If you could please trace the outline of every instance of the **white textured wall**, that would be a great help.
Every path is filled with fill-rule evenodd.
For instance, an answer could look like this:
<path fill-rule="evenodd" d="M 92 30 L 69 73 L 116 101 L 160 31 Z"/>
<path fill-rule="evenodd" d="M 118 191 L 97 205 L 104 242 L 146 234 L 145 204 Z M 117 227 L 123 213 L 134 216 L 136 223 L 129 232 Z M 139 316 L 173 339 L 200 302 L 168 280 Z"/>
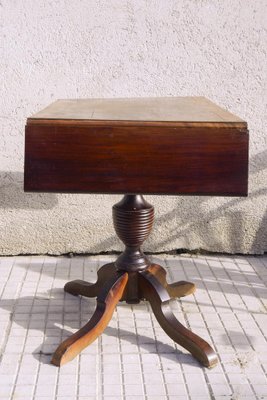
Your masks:
<path fill-rule="evenodd" d="M 113 196 L 36 194 L 24 194 L 22 188 L 23 176 L 24 126 L 26 117 L 59 98 L 204 95 L 248 121 L 250 132 L 250 194 L 248 198 L 172 197 L 147 197 L 155 205 L 157 218 L 153 233 L 144 248 L 153 252 L 181 248 L 193 249 L 200 248 L 213 251 L 260 253 L 267 250 L 267 171 L 266 100 L 266 36 L 267 0 L 102 0 L 1 0 L 0 5 L 1 30 L 0 47 L 1 98 L 0 127 L 0 254 L 38 253 L 93 252 L 121 249 L 121 245 L 115 236 L 111 222 L 111 205 L 121 197 Z"/>

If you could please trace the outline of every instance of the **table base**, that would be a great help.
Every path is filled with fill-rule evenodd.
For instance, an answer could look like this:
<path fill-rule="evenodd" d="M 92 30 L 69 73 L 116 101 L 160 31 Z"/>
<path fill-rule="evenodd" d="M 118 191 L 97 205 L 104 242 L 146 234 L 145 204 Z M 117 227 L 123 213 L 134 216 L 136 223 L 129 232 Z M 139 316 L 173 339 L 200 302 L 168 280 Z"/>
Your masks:
<path fill-rule="evenodd" d="M 121 201 L 113 206 L 113 220 L 116 233 L 126 246 L 125 250 L 114 263 L 103 265 L 98 272 L 98 280 L 94 283 L 78 280 L 71 281 L 65 285 L 64 290 L 71 294 L 97 298 L 97 304 L 95 312 L 87 324 L 60 344 L 53 356 L 52 363 L 59 367 L 71 360 L 98 337 L 104 330 L 108 324 L 119 301 L 125 301 L 131 304 L 138 303 L 142 300 L 147 300 L 150 304 L 158 322 L 166 333 L 177 343 L 189 351 L 200 363 L 209 368 L 214 366 L 218 361 L 216 354 L 207 342 L 182 325 L 173 314 L 169 303 L 172 298 L 179 298 L 191 294 L 195 291 L 195 284 L 183 281 L 170 284 L 166 282 L 166 270 L 158 264 L 152 264 L 139 248 L 151 231 L 154 217 L 154 208 L 140 195 L 125 195 Z"/>
<path fill-rule="evenodd" d="M 112 317 L 115 307 L 119 301 L 125 301 L 128 303 L 137 303 L 141 300 L 147 300 L 150 304 L 157 320 L 165 332 L 177 343 L 186 349 L 202 364 L 207 367 L 213 367 L 217 362 L 217 357 L 210 345 L 201 338 L 186 328 L 177 320 L 172 311 L 169 302 L 173 298 L 177 297 L 179 298 L 190 294 L 195 291 L 195 286 L 193 283 L 182 281 L 170 284 L 166 282 L 166 271 L 159 265 L 153 264 L 143 271 L 127 272 L 117 270 L 115 263 L 103 265 L 98 272 L 98 280 L 94 284 L 80 280 L 75 280 L 70 282 L 65 285 L 64 290 L 69 293 L 75 295 L 81 295 L 87 297 L 93 297 L 97 296 L 97 306 L 95 311 L 89 322 L 83 327 L 70 337 L 60 344 L 53 356 L 52 363 L 58 366 L 61 366 L 71 360 L 98 337 L 104 330 Z"/>

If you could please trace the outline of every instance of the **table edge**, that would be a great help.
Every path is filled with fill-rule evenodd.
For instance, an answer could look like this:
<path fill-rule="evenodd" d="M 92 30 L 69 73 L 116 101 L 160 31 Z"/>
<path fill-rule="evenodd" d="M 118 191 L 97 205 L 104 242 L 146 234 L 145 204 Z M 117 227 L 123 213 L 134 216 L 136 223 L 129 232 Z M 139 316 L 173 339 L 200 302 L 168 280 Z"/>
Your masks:
<path fill-rule="evenodd" d="M 226 121 L 222 122 L 200 121 L 189 122 L 183 121 L 153 121 L 119 120 L 94 120 L 72 119 L 42 119 L 28 118 L 25 126 L 39 125 L 44 126 L 64 126 L 87 127 L 97 127 L 95 126 L 104 127 L 134 127 L 132 126 L 140 127 L 144 126 L 159 127 L 177 127 L 208 128 L 232 128 L 247 129 L 247 122 L 243 121 L 237 122 Z"/>

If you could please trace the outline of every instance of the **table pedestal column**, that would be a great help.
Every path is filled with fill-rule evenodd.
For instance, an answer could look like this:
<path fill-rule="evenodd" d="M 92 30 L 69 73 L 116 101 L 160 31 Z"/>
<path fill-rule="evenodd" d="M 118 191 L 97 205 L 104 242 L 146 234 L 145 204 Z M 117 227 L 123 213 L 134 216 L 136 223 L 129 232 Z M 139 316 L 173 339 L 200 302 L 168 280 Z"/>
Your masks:
<path fill-rule="evenodd" d="M 154 217 L 154 208 L 140 195 L 125 195 L 121 201 L 113 206 L 113 219 L 116 232 L 125 245 L 125 249 L 115 262 L 104 265 L 98 270 L 98 280 L 94 284 L 80 280 L 68 282 L 63 289 L 70 294 L 97 298 L 96 310 L 88 323 L 78 331 L 60 344 L 53 356 L 52 363 L 60 366 L 71 360 L 98 337 L 104 330 L 109 322 L 116 306 L 119 301 L 125 301 L 129 303 L 138 303 L 142 300 L 148 300 L 157 320 L 165 332 L 177 343 L 186 349 L 202 364 L 207 367 L 213 367 L 218 362 L 217 357 L 210 345 L 201 338 L 186 328 L 176 319 L 169 305 L 170 298 L 179 298 L 191 294 L 195 291 L 195 285 L 189 282 L 181 281 L 170 284 L 166 283 L 166 270 L 159 265 L 151 263 L 141 250 L 140 247 L 151 231 Z"/>

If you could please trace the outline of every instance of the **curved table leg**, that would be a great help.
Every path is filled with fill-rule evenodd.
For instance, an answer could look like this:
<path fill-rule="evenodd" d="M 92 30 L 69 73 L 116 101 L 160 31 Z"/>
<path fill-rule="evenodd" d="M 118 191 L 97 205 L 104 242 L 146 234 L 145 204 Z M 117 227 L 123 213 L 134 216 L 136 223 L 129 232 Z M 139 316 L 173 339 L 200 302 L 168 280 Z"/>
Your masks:
<path fill-rule="evenodd" d="M 191 294 L 195 292 L 196 289 L 195 284 L 185 281 L 173 282 L 175 283 L 168 284 L 166 278 L 166 270 L 162 267 L 161 266 L 156 264 L 152 264 L 148 269 L 148 270 L 151 274 L 157 278 L 157 279 L 167 291 L 170 297 L 173 298 L 180 298 Z"/>
<path fill-rule="evenodd" d="M 194 293 L 196 289 L 195 284 L 185 281 L 178 281 L 180 282 L 175 282 L 167 285 L 166 289 L 168 293 L 171 298 L 180 298 Z"/>
<path fill-rule="evenodd" d="M 110 263 L 103 266 L 98 270 L 97 275 L 97 280 L 94 284 L 83 280 L 74 280 L 66 283 L 64 287 L 64 291 L 73 295 L 81 295 L 85 297 L 96 297 L 100 292 L 106 282 L 110 279 L 116 275 L 116 269 L 114 263 Z"/>
<path fill-rule="evenodd" d="M 216 365 L 218 361 L 216 354 L 209 344 L 204 340 L 183 326 L 175 317 L 169 305 L 170 297 L 166 289 L 161 284 L 154 275 L 148 271 L 140 272 L 140 284 L 143 296 L 143 297 L 149 301 L 156 318 L 163 329 L 174 341 L 186 349 L 203 365 L 210 368 Z"/>
<path fill-rule="evenodd" d="M 74 334 L 61 343 L 55 352 L 51 361 L 55 366 L 60 366 L 71 360 L 98 337 L 103 332 L 110 320 L 113 314 L 115 308 L 122 296 L 128 280 L 128 274 L 123 272 L 118 272 L 113 278 L 106 283 L 97 299 L 97 306 L 95 311 L 89 322 Z"/>

